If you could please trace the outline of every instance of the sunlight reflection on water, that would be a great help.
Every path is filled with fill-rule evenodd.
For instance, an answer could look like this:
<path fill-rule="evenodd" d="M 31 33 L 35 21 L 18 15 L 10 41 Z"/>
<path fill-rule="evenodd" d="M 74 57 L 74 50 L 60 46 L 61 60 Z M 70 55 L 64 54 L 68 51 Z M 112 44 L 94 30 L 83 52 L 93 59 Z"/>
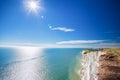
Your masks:
<path fill-rule="evenodd" d="M 34 58 L 38 56 L 42 56 L 43 54 L 42 53 L 44 49 L 39 47 L 16 47 L 16 49 L 15 49 L 18 57 L 20 57 L 22 59 L 27 59 Z"/>
<path fill-rule="evenodd" d="M 5 70 L 6 73 L 2 74 L 4 75 L 4 79 L 2 80 L 44 80 L 45 74 L 48 73 L 44 71 L 46 67 L 45 66 L 45 59 L 40 57 L 44 56 L 43 55 L 42 53 L 43 49 L 42 48 L 30 47 L 19 47 L 15 49 L 17 50 L 16 51 L 17 55 L 16 53 L 17 58 L 16 60 L 20 62 L 18 62 L 8 66 Z M 39 59 L 32 59 L 36 57 L 41 58 L 39 62 Z"/>
<path fill-rule="evenodd" d="M 76 77 L 76 60 L 76 56 L 80 56 L 79 54 L 82 49 L 60 48 L 48 48 L 32 47 L 26 46 L 28 47 L 22 46 L 18 46 L 20 47 L 8 48 L 0 48 L 0 80 L 72 80 L 81 80 L 77 78 Z M 79 65 L 79 62 L 78 63 Z"/>

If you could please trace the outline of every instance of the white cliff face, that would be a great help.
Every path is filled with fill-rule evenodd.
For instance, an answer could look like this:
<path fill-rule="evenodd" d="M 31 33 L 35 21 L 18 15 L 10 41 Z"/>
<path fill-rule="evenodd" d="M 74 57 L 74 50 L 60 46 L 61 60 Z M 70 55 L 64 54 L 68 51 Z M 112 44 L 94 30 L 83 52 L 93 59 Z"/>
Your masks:
<path fill-rule="evenodd" d="M 97 75 L 96 75 L 98 72 L 98 65 L 99 67 L 98 61 L 100 56 L 106 53 L 104 52 L 99 51 L 95 51 L 85 54 L 83 54 L 84 52 L 83 50 L 82 54 L 82 67 L 80 71 L 81 76 L 81 80 L 98 80 Z"/>

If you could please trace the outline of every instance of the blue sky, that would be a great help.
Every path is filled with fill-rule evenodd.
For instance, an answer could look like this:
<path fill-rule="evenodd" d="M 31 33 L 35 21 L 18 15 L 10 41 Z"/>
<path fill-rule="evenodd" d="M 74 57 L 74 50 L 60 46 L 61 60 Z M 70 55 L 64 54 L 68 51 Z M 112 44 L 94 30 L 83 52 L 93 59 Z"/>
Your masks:
<path fill-rule="evenodd" d="M 26 4 L 23 3 L 26 1 L 31 1 L 29 0 L 0 0 L 0 42 L 3 43 L 16 44 L 14 43 L 26 44 L 24 43 L 39 44 L 48 44 L 69 45 L 86 45 L 95 44 L 93 45 L 99 44 L 101 45 L 102 43 L 107 45 L 109 46 L 110 44 L 119 46 L 120 44 L 120 1 L 118 0 L 58 0 L 31 0 L 34 1 L 38 1 L 39 3 L 39 7 L 42 7 L 37 14 L 33 11 L 32 10 L 29 14 L 29 10 L 26 10 Z"/>

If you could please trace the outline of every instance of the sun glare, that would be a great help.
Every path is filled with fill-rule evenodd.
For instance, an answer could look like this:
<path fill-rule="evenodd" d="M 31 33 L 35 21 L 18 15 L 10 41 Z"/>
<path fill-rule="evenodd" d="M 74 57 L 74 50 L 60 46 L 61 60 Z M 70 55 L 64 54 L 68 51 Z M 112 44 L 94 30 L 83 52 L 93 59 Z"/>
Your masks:
<path fill-rule="evenodd" d="M 23 58 L 21 59 L 28 59 L 37 57 L 42 54 L 42 53 L 44 49 L 40 47 L 36 47 L 28 46 L 16 46 L 18 47 L 14 47 L 16 51 L 16 54 L 17 52 L 19 56 Z"/>
<path fill-rule="evenodd" d="M 42 10 L 42 6 L 41 5 L 40 0 L 25 0 L 24 2 L 24 6 L 27 11 L 29 14 L 32 13 L 38 15 L 38 13 Z"/>

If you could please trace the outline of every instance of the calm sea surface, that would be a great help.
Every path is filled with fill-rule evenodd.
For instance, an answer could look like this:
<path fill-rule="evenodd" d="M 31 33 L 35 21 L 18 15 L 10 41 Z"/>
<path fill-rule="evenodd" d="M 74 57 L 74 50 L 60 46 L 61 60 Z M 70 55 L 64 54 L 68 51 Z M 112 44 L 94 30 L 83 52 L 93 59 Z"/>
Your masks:
<path fill-rule="evenodd" d="M 84 49 L 78 48 L 45 48 L 47 49 L 40 48 L 22 47 L 18 48 L 0 48 L 0 80 L 80 80 L 79 71 L 78 72 L 80 65 L 80 61 L 81 51 Z"/>

